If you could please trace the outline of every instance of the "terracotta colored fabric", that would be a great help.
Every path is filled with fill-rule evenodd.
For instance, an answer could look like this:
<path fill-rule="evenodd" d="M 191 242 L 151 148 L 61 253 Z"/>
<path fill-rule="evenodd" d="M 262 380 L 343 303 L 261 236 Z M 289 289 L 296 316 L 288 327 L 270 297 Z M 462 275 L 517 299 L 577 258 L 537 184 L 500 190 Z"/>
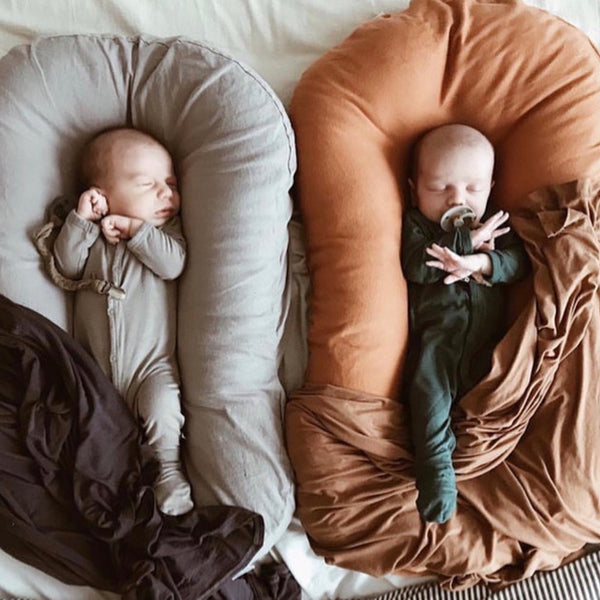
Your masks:
<path fill-rule="evenodd" d="M 467 586 L 481 580 L 499 584 L 559 565 L 567 556 L 600 537 L 600 456 L 595 439 L 600 426 L 600 383 L 594 362 L 600 354 L 600 306 L 598 292 L 600 265 L 598 210 L 600 183 L 600 57 L 586 37 L 557 18 L 517 2 L 414 0 L 407 12 L 369 22 L 307 70 L 294 95 L 291 110 L 299 151 L 299 198 L 306 229 L 309 268 L 313 290 L 306 385 L 293 396 L 287 410 L 287 440 L 298 483 L 298 510 L 315 550 L 330 562 L 378 575 L 390 572 L 436 573 L 451 587 Z M 521 290 L 513 324 L 496 350 L 491 373 L 458 403 L 453 419 L 458 445 L 454 456 L 459 494 L 457 514 L 445 525 L 423 524 L 416 509 L 412 452 L 406 410 L 399 392 L 407 336 L 406 291 L 399 260 L 403 170 L 412 141 L 424 130 L 442 122 L 464 122 L 483 130 L 496 146 L 498 159 L 494 203 L 512 212 L 511 226 L 523 238 L 533 264 L 532 277 Z"/>
<path fill-rule="evenodd" d="M 512 210 L 521 205 L 523 195 L 545 185 L 563 183 L 600 171 L 600 67 L 598 54 L 583 34 L 552 15 L 516 2 L 415 0 L 406 12 L 369 22 L 325 55 L 304 74 L 295 91 L 290 108 L 299 153 L 298 190 L 307 237 L 309 265 L 313 287 L 308 382 L 329 383 L 388 396 L 396 393 L 407 330 L 406 293 L 398 257 L 402 202 L 402 185 L 409 146 L 422 131 L 441 123 L 455 121 L 470 124 L 488 135 L 497 149 L 498 164 L 494 200 L 502 208 Z"/>

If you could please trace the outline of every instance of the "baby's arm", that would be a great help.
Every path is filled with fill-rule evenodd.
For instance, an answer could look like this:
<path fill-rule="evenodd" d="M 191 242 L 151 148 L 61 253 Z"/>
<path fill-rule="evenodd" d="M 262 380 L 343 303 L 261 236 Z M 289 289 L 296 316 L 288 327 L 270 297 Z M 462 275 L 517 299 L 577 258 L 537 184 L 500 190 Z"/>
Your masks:
<path fill-rule="evenodd" d="M 470 254 L 473 250 L 471 240 L 470 229 L 466 226 L 461 226 L 450 232 L 446 232 L 434 238 L 427 233 L 416 210 L 410 210 L 405 213 L 403 220 L 401 259 L 403 271 L 407 280 L 415 283 L 424 284 L 434 283 L 446 277 L 449 274 L 427 264 L 431 259 L 427 250 L 434 244 L 448 248 L 457 254 Z"/>
<path fill-rule="evenodd" d="M 53 248 L 57 268 L 66 278 L 77 279 L 81 277 L 89 254 L 89 250 L 98 237 L 100 229 L 96 223 L 106 214 L 108 207 L 106 199 L 97 188 L 89 188 L 80 195 L 76 210 L 72 210 L 68 215 L 58 235 Z"/>
<path fill-rule="evenodd" d="M 492 263 L 491 272 L 489 278 L 490 283 L 512 283 L 523 279 L 528 273 L 530 269 L 530 261 L 522 241 L 513 231 L 501 237 L 496 239 L 495 249 L 486 253 L 489 257 Z"/>
<path fill-rule="evenodd" d="M 53 250 L 58 270 L 66 277 L 72 279 L 79 279 L 82 275 L 89 254 L 89 250 L 100 234 L 100 229 L 97 224 L 80 216 L 76 210 L 72 210 L 68 215 L 55 241 Z"/>
<path fill-rule="evenodd" d="M 448 249 L 434 244 L 427 251 L 430 257 L 427 265 L 440 270 L 446 273 L 444 283 L 449 284 L 473 276 L 479 281 L 478 276 L 487 278 L 488 284 L 499 283 L 510 283 L 518 281 L 524 277 L 529 271 L 529 260 L 522 241 L 512 232 L 497 239 L 497 249 L 474 253 L 470 255 L 460 256 Z"/>
<path fill-rule="evenodd" d="M 182 231 L 180 217 L 175 217 L 159 229 L 147 223 L 143 223 L 136 233 L 128 242 L 128 249 L 147 267 L 162 279 L 169 280 L 177 278 L 182 272 L 185 264 L 186 250 L 186 243 Z"/>

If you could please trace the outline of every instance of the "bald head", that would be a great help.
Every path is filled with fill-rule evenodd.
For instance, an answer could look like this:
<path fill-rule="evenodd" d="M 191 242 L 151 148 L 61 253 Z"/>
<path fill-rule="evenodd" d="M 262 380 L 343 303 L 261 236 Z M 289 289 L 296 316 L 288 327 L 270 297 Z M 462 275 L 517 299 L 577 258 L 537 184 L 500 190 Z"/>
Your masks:
<path fill-rule="evenodd" d="M 426 133 L 417 144 L 413 176 L 411 182 L 411 197 L 414 204 L 427 219 L 439 223 L 444 214 L 449 210 L 460 206 L 469 207 L 475 214 L 477 220 L 481 219 L 485 211 L 493 182 L 494 152 L 491 144 L 484 135 L 471 127 L 458 124 L 452 124 L 438 127 Z"/>
<path fill-rule="evenodd" d="M 101 181 L 111 172 L 114 160 L 118 160 L 124 148 L 135 145 L 147 145 L 162 146 L 155 138 L 139 130 L 132 128 L 121 127 L 107 130 L 95 135 L 84 147 L 80 160 L 80 175 L 82 188 L 86 189 L 92 186 L 99 186 Z"/>
<path fill-rule="evenodd" d="M 485 154 L 493 165 L 494 157 L 494 149 L 488 138 L 475 128 L 461 124 L 446 124 L 430 130 L 423 135 L 417 143 L 414 150 L 412 171 L 411 176 L 414 182 L 418 177 L 421 160 L 433 158 L 441 155 L 450 153 L 457 149 L 464 148 L 472 148 Z"/>

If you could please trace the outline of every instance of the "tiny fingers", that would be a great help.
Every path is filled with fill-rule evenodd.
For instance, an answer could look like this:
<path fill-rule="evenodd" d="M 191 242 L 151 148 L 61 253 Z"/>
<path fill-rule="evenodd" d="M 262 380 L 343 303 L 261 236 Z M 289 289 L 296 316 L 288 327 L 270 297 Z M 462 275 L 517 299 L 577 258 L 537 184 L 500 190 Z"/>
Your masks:
<path fill-rule="evenodd" d="M 504 213 L 503 217 L 497 221 L 496 225 L 496 229 L 497 228 L 506 223 L 507 223 L 509 217 L 508 213 Z"/>
<path fill-rule="evenodd" d="M 436 256 L 440 254 L 443 250 L 443 248 L 436 244 L 432 244 L 432 246 L 426 248 L 426 252 L 432 256 Z"/>
<path fill-rule="evenodd" d="M 442 259 L 448 260 L 455 261 L 459 259 L 459 255 L 450 249 L 446 247 L 442 248 L 441 247 L 440 254 Z"/>
<path fill-rule="evenodd" d="M 445 257 L 445 254 L 441 251 L 439 251 L 431 249 L 427 249 L 427 254 L 438 261 L 442 261 Z"/>
<path fill-rule="evenodd" d="M 445 270 L 444 265 L 442 262 L 438 261 L 428 261 L 424 264 L 427 266 L 442 270 Z"/>
<path fill-rule="evenodd" d="M 456 275 L 451 274 L 444 278 L 444 284 L 449 285 L 454 283 L 463 279 L 464 278 L 459 277 Z"/>
<path fill-rule="evenodd" d="M 99 207 L 100 210 L 106 212 L 107 208 L 107 202 L 106 198 L 103 193 L 93 187 L 90 191 L 90 196 L 92 204 Z"/>
<path fill-rule="evenodd" d="M 104 218 L 101 223 L 102 232 L 107 241 L 111 244 L 116 244 L 119 240 L 119 232 L 115 227 L 112 219 Z"/>
<path fill-rule="evenodd" d="M 507 212 L 502 211 L 498 211 L 498 212 L 494 214 L 481 224 L 482 227 L 491 228 L 495 228 L 507 220 L 509 216 Z"/>
<path fill-rule="evenodd" d="M 435 257 L 452 256 L 456 256 L 454 252 L 448 248 L 440 246 L 436 244 L 432 244 L 430 247 L 426 248 L 426 252 L 430 255 Z"/>
<path fill-rule="evenodd" d="M 444 284 L 449 284 L 454 283 L 460 281 L 468 281 L 472 274 L 473 276 L 473 271 L 466 269 L 457 269 L 450 271 L 444 280 Z"/>
<path fill-rule="evenodd" d="M 506 227 L 501 229 L 497 229 L 491 233 L 491 239 L 494 239 L 503 235 L 504 235 L 509 232 L 511 228 L 510 227 Z"/>

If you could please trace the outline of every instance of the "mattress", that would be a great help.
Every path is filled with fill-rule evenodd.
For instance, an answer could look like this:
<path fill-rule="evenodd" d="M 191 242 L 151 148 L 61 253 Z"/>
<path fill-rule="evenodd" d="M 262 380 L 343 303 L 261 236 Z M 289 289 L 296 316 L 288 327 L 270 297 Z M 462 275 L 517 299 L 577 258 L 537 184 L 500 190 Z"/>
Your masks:
<path fill-rule="evenodd" d="M 26 1 L 0 3 L 0 56 L 16 45 L 30 42 L 41 36 L 72 34 L 114 34 L 132 36 L 142 34 L 159 37 L 181 36 L 217 47 L 253 68 L 272 88 L 287 107 L 296 83 L 307 67 L 332 46 L 342 41 L 356 26 L 380 14 L 402 10 L 408 5 L 408 0 L 331 0 L 325 3 L 315 0 L 180 0 L 173 9 L 156 0 L 146 0 L 142 3 L 131 0 L 56 0 L 52 2 Z M 419 578 L 398 576 L 378 578 L 327 565 L 311 551 L 308 539 L 295 518 L 270 554 L 286 563 L 301 586 L 306 599 L 318 600 L 367 597 L 388 592 L 421 582 Z M 290 229 L 290 249 L 289 258 L 292 275 L 292 313 L 282 374 L 286 388 L 291 389 L 300 384 L 306 360 L 306 325 L 308 280 L 300 226 L 294 222 Z M 66 585 L 0 551 L 0 595 L 37 599 L 96 599 L 116 597 L 93 589 Z M 534 0 L 527 3 L 549 11 L 584 31 L 596 45 L 600 48 L 600 4 L 595 0 Z"/>

